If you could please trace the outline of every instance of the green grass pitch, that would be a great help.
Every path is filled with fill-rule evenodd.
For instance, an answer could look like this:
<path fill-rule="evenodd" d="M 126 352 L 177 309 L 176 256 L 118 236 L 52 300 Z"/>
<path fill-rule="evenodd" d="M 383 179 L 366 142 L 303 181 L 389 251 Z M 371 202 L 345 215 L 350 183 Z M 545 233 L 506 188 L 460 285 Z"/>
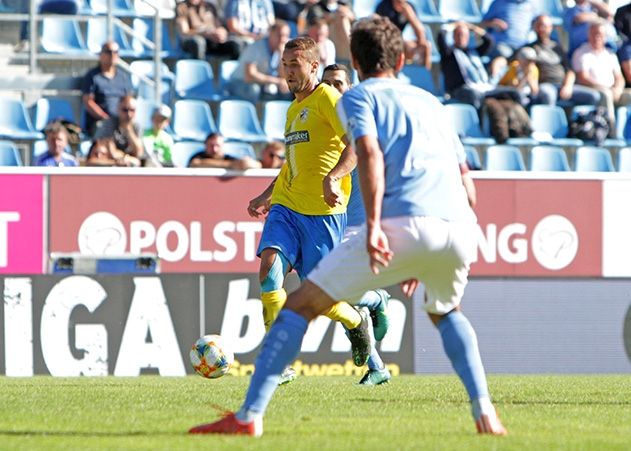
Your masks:
<path fill-rule="evenodd" d="M 386 386 L 360 388 L 355 377 L 302 377 L 277 391 L 266 416 L 264 437 L 188 436 L 188 427 L 217 419 L 219 414 L 214 405 L 236 410 L 243 398 L 249 378 L 228 376 L 217 380 L 206 380 L 199 377 L 167 378 L 144 376 L 137 378 L 0 378 L 0 449 L 147 449 L 189 450 L 212 449 L 310 450 L 327 451 L 340 450 L 523 449 L 541 451 L 556 449 L 580 450 L 631 449 L 631 375 L 539 376 L 489 376 L 489 383 L 500 415 L 510 434 L 506 437 L 484 437 L 476 435 L 464 389 L 455 376 L 399 376 Z"/>

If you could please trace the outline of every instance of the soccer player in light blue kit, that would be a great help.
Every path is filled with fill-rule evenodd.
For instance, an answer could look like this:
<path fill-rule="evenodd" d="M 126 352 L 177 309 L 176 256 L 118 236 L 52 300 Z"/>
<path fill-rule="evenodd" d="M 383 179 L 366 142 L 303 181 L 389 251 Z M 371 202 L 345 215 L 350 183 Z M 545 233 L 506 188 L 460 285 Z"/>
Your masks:
<path fill-rule="evenodd" d="M 357 153 L 359 174 L 367 221 L 361 233 L 338 246 L 320 262 L 298 289 L 292 293 L 264 341 L 244 403 L 238 412 L 229 414 L 217 422 L 192 428 L 190 433 L 220 433 L 258 436 L 263 433 L 263 415 L 276 389 L 281 372 L 297 355 L 309 322 L 340 299 L 356 303 L 367 290 L 399 283 L 407 295 L 411 295 L 420 281 L 424 283 L 426 296 L 425 309 L 438 329 L 447 355 L 470 396 L 473 417 L 479 433 L 497 435 L 507 434 L 492 404 L 474 330 L 459 308 L 467 281 L 469 266 L 475 255 L 476 218 L 469 205 L 459 172 L 455 149 L 461 145 L 441 103 L 430 94 L 396 79 L 396 74 L 404 64 L 403 43 L 399 30 L 385 17 L 369 17 L 356 23 L 351 34 L 352 60 L 362 82 L 343 96 L 338 106 Z"/>

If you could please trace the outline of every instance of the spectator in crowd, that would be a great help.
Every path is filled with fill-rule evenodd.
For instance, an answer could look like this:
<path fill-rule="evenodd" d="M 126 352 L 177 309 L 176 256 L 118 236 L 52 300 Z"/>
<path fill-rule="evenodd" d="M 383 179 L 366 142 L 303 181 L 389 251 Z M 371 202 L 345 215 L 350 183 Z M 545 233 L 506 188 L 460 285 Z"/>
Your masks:
<path fill-rule="evenodd" d="M 262 152 L 261 163 L 261 168 L 280 168 L 283 164 L 285 160 L 285 146 L 282 142 L 274 141 L 267 144 L 264 148 Z"/>
<path fill-rule="evenodd" d="M 295 23 L 299 22 L 304 11 L 308 4 L 317 2 L 317 0 L 272 0 L 273 7 L 275 18 Z"/>
<path fill-rule="evenodd" d="M 228 92 L 232 95 L 249 100 L 254 103 L 259 100 L 280 99 L 292 99 L 292 96 L 284 79 L 281 75 L 281 57 L 284 47 L 290 36 L 290 29 L 286 22 L 278 20 L 272 27 L 268 37 L 255 42 L 247 46 L 240 57 L 238 66 L 234 71 L 227 85 Z"/>
<path fill-rule="evenodd" d="M 588 41 L 588 35 L 591 24 L 596 23 L 600 23 L 604 19 L 607 23 L 611 23 L 613 19 L 613 15 L 611 10 L 605 2 L 597 0 L 576 0 L 574 6 L 565 9 L 563 17 L 563 24 L 566 31 L 568 33 L 569 45 L 568 53 L 571 58 L 575 50 Z"/>
<path fill-rule="evenodd" d="M 516 50 L 528 43 L 527 38 L 532 22 L 539 12 L 536 0 L 494 0 L 490 5 L 488 10 L 484 16 L 480 26 L 489 30 L 495 42 L 495 48 L 489 56 L 493 59 L 491 63 L 490 72 L 493 77 L 498 75 Z"/>
<path fill-rule="evenodd" d="M 172 115 L 171 108 L 163 104 L 154 109 L 152 116 L 152 127 L 144 132 L 143 141 L 145 151 L 155 166 L 169 167 L 173 167 L 172 157 L 173 139 L 166 130 Z"/>
<path fill-rule="evenodd" d="M 623 40 L 617 52 L 617 54 L 621 68 L 625 81 L 625 90 L 622 95 L 620 102 L 622 104 L 626 104 L 631 103 L 631 97 L 628 92 L 631 88 L 631 3 L 630 3 L 617 9 L 614 18 L 615 27 L 618 33 Z"/>
<path fill-rule="evenodd" d="M 141 166 L 143 163 L 148 166 L 153 166 L 152 162 L 147 157 L 141 138 L 142 134 L 139 126 L 136 120 L 136 113 L 137 103 L 136 98 L 130 95 L 126 95 L 121 98 L 118 106 L 118 115 L 107 120 L 97 131 L 94 137 L 95 141 L 103 139 L 112 141 L 114 145 L 113 154 L 116 160 L 122 164 L 135 167 Z"/>
<path fill-rule="evenodd" d="M 321 0 L 309 5 L 306 9 L 306 23 L 312 23 L 318 18 L 324 18 L 329 25 L 330 31 L 330 38 L 335 45 L 337 61 L 350 62 L 350 42 L 349 38 L 352 23 L 354 22 L 355 18 L 350 2 L 346 0 Z"/>
<path fill-rule="evenodd" d="M 46 135 L 47 151 L 36 159 L 33 165 L 36 166 L 59 167 L 71 167 L 78 166 L 78 161 L 74 156 L 66 152 L 68 145 L 68 133 L 65 127 L 59 122 L 53 122 L 47 126 L 45 131 Z"/>
<path fill-rule="evenodd" d="M 273 7 L 271 0 L 227 0 L 225 7 L 225 14 L 226 26 L 232 37 L 238 39 L 244 45 L 263 38 L 267 36 L 270 31 L 271 26 L 275 23 L 275 19 Z"/>
<path fill-rule="evenodd" d="M 88 166 L 108 167 L 115 166 L 129 166 L 130 162 L 125 160 L 125 158 L 116 158 L 113 151 L 115 148 L 112 140 L 102 139 L 98 140 L 93 140 L 86 159 L 85 165 Z"/>
<path fill-rule="evenodd" d="M 383 16 L 388 17 L 399 30 L 403 31 L 408 24 L 413 29 L 416 39 L 415 41 L 404 41 L 406 61 L 422 65 L 428 69 L 431 69 L 431 44 L 426 38 L 424 27 L 417 15 L 416 11 L 413 5 L 406 0 L 383 0 L 376 6 L 376 14 Z"/>
<path fill-rule="evenodd" d="M 83 79 L 82 90 L 82 99 L 86 112 L 86 118 L 85 131 L 90 135 L 94 134 L 99 123 L 111 118 L 116 118 L 118 111 L 118 105 L 121 98 L 132 93 L 133 89 L 130 75 L 116 67 L 119 57 L 119 47 L 116 42 L 108 41 L 103 44 L 99 57 L 99 65 L 87 72 Z"/>
<path fill-rule="evenodd" d="M 578 83 L 592 88 L 600 92 L 602 105 L 606 106 L 609 119 L 612 125 L 615 119 L 615 104 L 619 101 L 624 89 L 624 79 L 616 56 L 605 47 L 606 33 L 606 22 L 596 22 L 591 24 L 588 35 L 588 41 L 579 47 L 572 56 L 572 66 L 577 75 Z M 615 127 L 611 127 L 611 134 L 615 132 Z"/>
<path fill-rule="evenodd" d="M 203 150 L 193 155 L 190 160 L 188 166 L 192 168 L 206 167 L 207 168 L 220 168 L 238 170 L 252 169 L 261 167 L 261 163 L 257 160 L 253 159 L 249 157 L 237 158 L 225 154 L 223 146 L 224 142 L 224 138 L 221 134 L 213 132 L 206 137 Z"/>
<path fill-rule="evenodd" d="M 617 32 L 624 41 L 629 41 L 631 38 L 631 2 L 625 5 L 618 8 L 615 13 L 614 18 L 614 25 Z"/>
<path fill-rule="evenodd" d="M 334 43 L 329 38 L 329 26 L 324 18 L 319 18 L 309 25 L 307 32 L 307 35 L 313 39 L 317 43 L 320 54 L 320 69 L 331 64 L 335 63 L 336 57 L 336 52 Z"/>
<path fill-rule="evenodd" d="M 52 14 L 73 15 L 77 14 L 79 7 L 79 0 L 40 0 L 37 10 L 37 14 Z M 22 21 L 20 28 L 20 38 L 19 42 L 14 49 L 15 52 L 24 52 L 28 51 L 30 42 L 29 39 L 29 21 Z M 19 13 L 30 13 L 30 1 L 24 1 L 20 3 Z"/>
<path fill-rule="evenodd" d="M 181 48 L 197 59 L 205 59 L 206 55 L 217 56 L 224 56 L 230 59 L 238 59 L 240 52 L 240 47 L 238 42 L 229 38 L 227 29 L 222 26 L 219 13 L 215 5 L 204 0 L 186 0 L 176 5 L 176 24 L 181 44 Z"/>
<path fill-rule="evenodd" d="M 520 104 L 525 107 L 529 105 L 534 97 L 539 94 L 539 72 L 536 64 L 537 58 L 537 52 L 531 47 L 526 46 L 519 49 L 516 53 L 516 57 L 510 64 L 506 72 L 498 84 L 501 86 L 507 86 L 515 88 L 519 94 L 520 98 Z"/>
<path fill-rule="evenodd" d="M 479 109 L 486 95 L 493 87 L 480 57 L 487 54 L 493 46 L 494 40 L 484 29 L 464 22 L 457 22 L 447 25 L 442 28 L 438 36 L 437 43 L 441 57 L 441 68 L 445 81 L 445 89 L 450 97 L 461 102 L 470 104 Z M 481 43 L 476 47 L 469 47 L 470 34 L 471 30 L 481 38 Z M 447 33 L 453 32 L 453 45 L 447 45 Z"/>
<path fill-rule="evenodd" d="M 568 100 L 574 105 L 597 105 L 600 100 L 600 94 L 595 90 L 585 86 L 575 84 L 576 76 L 570 65 L 567 55 L 561 44 L 551 38 L 553 27 L 551 18 L 546 15 L 539 15 L 532 24 L 537 37 L 536 40 L 528 45 L 536 52 L 536 64 L 539 71 L 539 94 L 533 99 L 533 103 L 555 105 L 558 99 Z"/>

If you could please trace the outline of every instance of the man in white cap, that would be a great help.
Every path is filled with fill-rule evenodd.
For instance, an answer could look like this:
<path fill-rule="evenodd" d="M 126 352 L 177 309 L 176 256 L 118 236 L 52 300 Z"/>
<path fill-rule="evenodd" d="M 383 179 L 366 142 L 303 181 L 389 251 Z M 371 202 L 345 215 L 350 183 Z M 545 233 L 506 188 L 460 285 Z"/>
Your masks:
<path fill-rule="evenodd" d="M 173 167 L 172 156 L 172 149 L 174 142 L 173 138 L 167 133 L 166 128 L 168 126 L 172 113 L 171 108 L 164 104 L 162 104 L 155 108 L 152 117 L 152 127 L 144 132 L 143 141 L 145 149 L 155 166 Z"/>

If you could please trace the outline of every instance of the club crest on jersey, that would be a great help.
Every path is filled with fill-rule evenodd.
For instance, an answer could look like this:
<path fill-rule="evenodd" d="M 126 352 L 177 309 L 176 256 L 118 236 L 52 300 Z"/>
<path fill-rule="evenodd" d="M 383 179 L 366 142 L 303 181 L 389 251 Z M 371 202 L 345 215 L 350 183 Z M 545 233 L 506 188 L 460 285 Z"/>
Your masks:
<path fill-rule="evenodd" d="M 299 118 L 302 123 L 306 122 L 308 118 L 308 110 L 309 109 L 305 108 L 299 113 Z"/>

